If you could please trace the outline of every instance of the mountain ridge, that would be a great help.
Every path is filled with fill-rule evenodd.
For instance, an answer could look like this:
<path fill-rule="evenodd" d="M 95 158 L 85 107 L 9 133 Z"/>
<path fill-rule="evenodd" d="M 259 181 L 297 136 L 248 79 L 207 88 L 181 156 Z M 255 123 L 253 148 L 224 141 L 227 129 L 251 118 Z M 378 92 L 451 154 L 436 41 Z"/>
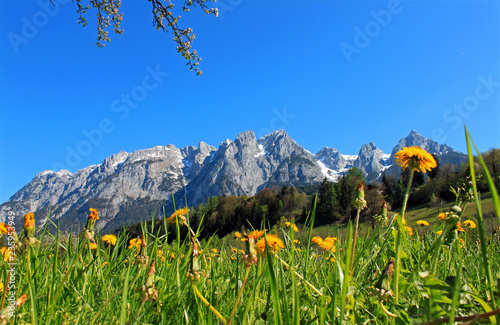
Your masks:
<path fill-rule="evenodd" d="M 372 142 L 362 145 L 357 155 L 344 155 L 334 148 L 324 147 L 314 155 L 302 147 L 283 130 L 277 130 L 257 139 L 253 131 L 242 132 L 233 140 L 227 139 L 219 144 L 218 148 L 201 141 L 197 147 L 189 146 L 178 148 L 172 144 L 137 150 L 129 153 L 123 151 L 106 158 L 99 164 L 88 166 L 72 173 L 66 170 L 55 171 L 47 170 L 36 174 L 32 181 L 25 185 L 6 202 L 0 205 L 0 220 L 5 220 L 8 214 L 14 212 L 19 218 L 27 212 L 47 213 L 51 206 L 51 219 L 73 224 L 72 219 L 84 221 L 87 205 L 99 205 L 101 219 L 97 227 L 110 229 L 111 225 L 122 226 L 125 220 L 137 221 L 151 217 L 151 206 L 173 208 L 173 201 L 181 205 L 187 202 L 191 207 L 203 202 L 209 197 L 223 195 L 254 195 L 263 188 L 278 185 L 320 184 L 324 177 L 334 181 L 354 166 L 364 172 L 368 181 L 377 179 L 385 172 L 395 174 L 399 172 L 394 162 L 394 153 L 405 145 L 418 145 L 442 158 L 452 153 L 455 161 L 465 160 L 465 156 L 446 145 L 439 144 L 422 136 L 415 131 L 399 141 L 390 154 L 386 154 Z M 141 216 L 130 216 L 132 209 Z"/>

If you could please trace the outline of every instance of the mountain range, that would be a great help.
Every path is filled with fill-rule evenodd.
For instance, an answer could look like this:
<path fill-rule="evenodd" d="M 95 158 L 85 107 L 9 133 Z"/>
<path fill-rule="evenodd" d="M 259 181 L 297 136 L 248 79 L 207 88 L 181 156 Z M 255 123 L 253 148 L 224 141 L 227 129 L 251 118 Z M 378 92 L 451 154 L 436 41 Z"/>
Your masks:
<path fill-rule="evenodd" d="M 118 227 L 150 218 L 155 214 L 172 213 L 175 202 L 177 207 L 186 205 L 195 206 L 212 196 L 228 195 L 253 195 L 263 188 L 274 186 L 316 184 L 326 178 L 333 181 L 354 166 L 366 174 L 368 182 L 379 179 L 383 173 L 397 175 L 401 170 L 394 163 L 394 154 L 405 146 L 418 146 L 436 155 L 440 163 L 460 164 L 466 160 L 466 156 L 444 144 L 439 144 L 422 136 L 415 131 L 399 141 L 390 154 L 386 154 L 372 142 L 363 145 L 357 155 L 344 155 L 334 148 L 324 147 L 314 155 L 302 147 L 283 130 L 279 130 L 257 139 L 253 131 L 241 132 L 234 141 L 226 139 L 216 148 L 201 141 L 198 147 L 190 146 L 180 149 L 171 144 L 136 151 L 129 153 L 122 151 L 105 159 L 101 164 L 89 166 L 72 173 L 66 170 L 41 172 L 0 207 L 0 220 L 5 221 L 9 213 L 14 212 L 18 219 L 17 225 L 22 225 L 22 216 L 28 212 L 34 212 L 39 226 L 48 220 L 45 216 L 50 215 L 50 227 L 58 223 L 61 230 L 75 229 L 84 226 L 90 206 L 99 210 L 98 228 L 108 232 Z"/>

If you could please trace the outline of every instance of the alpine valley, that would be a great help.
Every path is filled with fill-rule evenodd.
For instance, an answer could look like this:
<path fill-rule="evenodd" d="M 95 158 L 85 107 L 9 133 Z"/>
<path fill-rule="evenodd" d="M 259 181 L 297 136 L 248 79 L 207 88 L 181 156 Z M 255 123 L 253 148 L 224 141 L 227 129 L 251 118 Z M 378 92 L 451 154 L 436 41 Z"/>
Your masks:
<path fill-rule="evenodd" d="M 439 144 L 412 131 L 397 143 L 390 154 L 386 154 L 371 142 L 362 146 L 357 155 L 344 155 L 334 148 L 325 147 L 313 155 L 298 144 L 282 129 L 257 139 L 253 131 L 243 132 L 234 140 L 225 140 L 216 148 L 201 141 L 198 147 L 190 146 L 180 149 L 171 144 L 127 153 L 123 151 L 105 159 L 101 164 L 89 166 L 72 173 L 66 170 L 41 172 L 6 202 L 0 205 L 0 220 L 5 221 L 10 213 L 14 213 L 17 219 L 16 224 L 22 225 L 22 217 L 29 212 L 35 212 L 38 227 L 47 222 L 46 215 L 50 216 L 50 225 L 58 224 L 62 231 L 74 230 L 85 225 L 90 207 L 98 209 L 99 215 L 98 228 L 105 232 L 163 214 L 163 209 L 168 216 L 174 210 L 174 201 L 177 207 L 186 205 L 195 206 L 210 197 L 223 195 L 250 196 L 267 187 L 290 185 L 318 184 L 326 177 L 333 181 L 354 166 L 365 173 L 368 181 L 376 181 L 384 173 L 396 175 L 400 173 L 399 167 L 394 164 L 394 153 L 406 146 L 418 146 L 437 156 L 440 163 L 460 164 L 466 160 L 466 156 L 444 144 Z"/>

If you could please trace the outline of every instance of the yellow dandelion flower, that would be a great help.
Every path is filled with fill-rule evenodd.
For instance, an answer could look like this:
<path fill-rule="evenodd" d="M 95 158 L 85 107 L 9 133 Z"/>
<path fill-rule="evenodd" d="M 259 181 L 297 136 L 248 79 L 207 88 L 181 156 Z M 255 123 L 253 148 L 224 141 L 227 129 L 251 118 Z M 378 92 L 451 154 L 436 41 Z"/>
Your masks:
<path fill-rule="evenodd" d="M 267 229 L 263 230 L 255 230 L 249 233 L 248 236 L 248 237 L 252 237 L 255 241 L 264 234 L 267 230 Z"/>
<path fill-rule="evenodd" d="M 296 225 L 294 224 L 289 223 L 291 222 L 285 222 L 286 227 L 291 227 L 294 232 L 298 232 L 299 231 Z"/>
<path fill-rule="evenodd" d="M 179 219 L 179 223 L 185 223 L 186 220 L 185 217 L 188 214 L 189 210 L 188 208 L 177 209 L 167 220 L 167 223 L 170 224 L 175 223 L 177 219 Z"/>
<path fill-rule="evenodd" d="M 466 230 L 462 228 L 462 223 L 460 222 L 456 225 L 457 231 L 461 232 L 465 232 Z"/>
<path fill-rule="evenodd" d="M 89 219 L 96 220 L 100 219 L 98 217 L 98 211 L 96 209 L 92 208 L 88 209 L 90 210 Z"/>
<path fill-rule="evenodd" d="M 241 238 L 242 236 L 242 234 L 240 232 L 236 231 L 234 235 L 235 240 L 237 238 Z"/>
<path fill-rule="evenodd" d="M 333 257 L 328 260 L 332 263 L 335 263 L 336 261 Z"/>
<path fill-rule="evenodd" d="M 446 214 L 444 213 L 440 213 L 437 218 L 439 219 L 437 220 L 441 220 L 441 221 L 445 219 L 446 218 Z"/>
<path fill-rule="evenodd" d="M 405 230 L 407 231 L 408 235 L 412 236 L 413 234 L 413 229 L 411 227 L 405 226 Z"/>
<path fill-rule="evenodd" d="M 218 249 L 214 248 L 212 250 L 211 248 L 211 252 L 214 254 L 217 254 L 218 253 Z"/>
<path fill-rule="evenodd" d="M 8 228 L 9 229 L 10 227 L 6 224 L 2 222 L 0 222 L 0 235 L 3 234 L 8 234 L 9 232 Z"/>
<path fill-rule="evenodd" d="M 404 218 L 403 216 L 402 221 L 403 226 L 406 226 L 407 223 L 406 218 Z"/>
<path fill-rule="evenodd" d="M 24 227 L 25 229 L 31 227 L 35 227 L 34 213 L 30 212 L 31 213 L 27 213 L 24 217 Z"/>
<path fill-rule="evenodd" d="M 423 220 L 418 220 L 417 223 L 417 225 L 424 226 L 429 226 L 429 223 L 427 221 Z"/>
<path fill-rule="evenodd" d="M 157 259 L 161 262 L 165 262 L 166 260 L 164 253 L 161 249 L 158 249 L 156 255 L 157 255 Z"/>
<path fill-rule="evenodd" d="M 6 262 L 11 261 L 11 263 L 14 259 L 15 255 L 13 251 L 7 247 L 2 247 L 1 249 L 0 247 L 0 252 L 3 256 L 4 261 Z"/>
<path fill-rule="evenodd" d="M 439 236 L 444 232 L 441 230 L 439 231 L 438 231 L 435 233 Z"/>
<path fill-rule="evenodd" d="M 235 248 L 231 248 L 231 251 L 235 254 L 239 253 L 237 252 L 239 251 Z"/>
<path fill-rule="evenodd" d="M 318 244 L 319 247 L 325 251 L 330 251 L 334 253 L 336 252 L 336 248 L 335 243 L 337 240 L 337 238 L 335 237 L 326 237 L 322 242 Z"/>
<path fill-rule="evenodd" d="M 102 241 L 104 241 L 104 242 L 112 245 L 116 245 L 117 239 L 117 237 L 116 236 L 112 234 L 109 234 L 102 237 Z"/>
<path fill-rule="evenodd" d="M 465 227 L 473 229 L 474 228 L 476 228 L 476 226 L 475 222 L 469 219 L 470 220 L 466 220 L 463 224 Z"/>
<path fill-rule="evenodd" d="M 296 239 L 292 241 L 294 242 L 292 243 L 296 244 L 300 244 L 300 241 Z"/>
<path fill-rule="evenodd" d="M 90 246 L 85 245 L 86 248 L 90 247 L 91 250 L 95 250 L 97 249 L 97 245 L 95 243 L 91 242 L 90 245 Z"/>
<path fill-rule="evenodd" d="M 256 246 L 256 250 L 261 254 L 265 254 L 266 242 L 266 238 L 267 236 L 267 242 L 271 250 L 271 252 L 276 252 L 283 248 L 284 248 L 284 244 L 282 240 L 277 237 L 276 235 L 270 234 L 262 238 L 257 242 Z"/>
<path fill-rule="evenodd" d="M 132 239 L 129 241 L 129 245 L 128 249 L 135 248 L 140 248 L 142 242 L 140 238 L 134 238 L 136 239 Z"/>
<path fill-rule="evenodd" d="M 312 238 L 312 242 L 316 244 L 316 245 L 320 245 L 323 241 L 323 240 L 320 236 L 316 236 Z"/>
<path fill-rule="evenodd" d="M 404 169 L 409 168 L 420 172 L 425 173 L 438 166 L 433 156 L 426 151 L 417 146 L 412 146 L 410 147 L 406 147 L 399 151 L 395 155 L 397 164 Z"/>
<path fill-rule="evenodd" d="M 0 282 L 0 292 L 3 292 L 4 290 L 4 286 L 3 282 Z"/>

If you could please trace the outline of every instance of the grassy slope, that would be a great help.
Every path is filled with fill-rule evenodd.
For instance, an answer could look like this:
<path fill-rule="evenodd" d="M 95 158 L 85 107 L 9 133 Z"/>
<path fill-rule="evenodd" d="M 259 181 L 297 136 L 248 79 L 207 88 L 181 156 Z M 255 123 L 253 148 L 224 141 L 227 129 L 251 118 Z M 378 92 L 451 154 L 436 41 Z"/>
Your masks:
<path fill-rule="evenodd" d="M 449 203 L 437 208 L 431 208 L 426 204 L 408 209 L 405 213 L 409 226 L 415 226 L 418 220 L 424 220 L 430 223 L 431 225 L 437 221 L 437 216 L 441 211 L 446 212 L 455 204 L 453 203 Z M 492 198 L 490 192 L 482 195 L 481 205 L 485 219 L 486 230 L 497 225 L 498 225 L 498 218 L 489 218 L 487 217 L 495 214 L 495 210 Z M 463 216 L 462 215 L 462 220 L 473 219 L 471 220 L 477 221 L 477 211 L 475 202 L 472 202 L 467 206 Z"/>
<path fill-rule="evenodd" d="M 405 214 L 408 226 L 409 226 L 417 230 L 416 222 L 419 220 L 424 220 L 430 223 L 430 230 L 437 221 L 437 217 L 440 211 L 447 212 L 455 204 L 452 202 L 437 208 L 431 208 L 427 203 L 419 206 L 408 208 Z M 485 233 L 489 234 L 495 227 L 499 225 L 498 219 L 496 216 L 493 201 L 490 193 L 486 193 L 481 196 L 482 200 L 481 202 L 484 219 Z M 315 236 L 317 235 L 323 237 L 332 236 L 345 237 L 346 233 L 346 224 L 338 225 L 328 225 L 316 227 L 313 230 L 312 235 Z M 472 202 L 467 206 L 461 221 L 471 219 L 477 223 L 477 212 L 475 202 Z M 360 222 L 360 232 L 364 235 L 371 226 L 369 222 Z M 494 216 L 494 218 L 488 218 L 488 216 Z"/>

